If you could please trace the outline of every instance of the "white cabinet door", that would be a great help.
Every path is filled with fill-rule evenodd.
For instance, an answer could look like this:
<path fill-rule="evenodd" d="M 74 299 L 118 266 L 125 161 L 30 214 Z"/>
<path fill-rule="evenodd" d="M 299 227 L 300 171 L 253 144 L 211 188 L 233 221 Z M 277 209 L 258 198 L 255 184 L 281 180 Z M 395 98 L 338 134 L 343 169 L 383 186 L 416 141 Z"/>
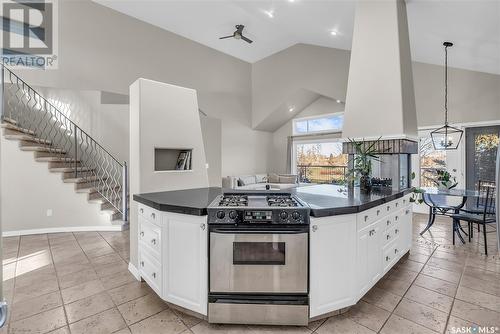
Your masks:
<path fill-rule="evenodd" d="M 357 236 L 356 215 L 343 215 L 319 218 L 311 218 L 310 247 L 310 317 L 321 315 L 354 304 L 357 298 L 356 287 L 356 240 Z"/>
<path fill-rule="evenodd" d="M 170 213 L 166 213 L 163 220 L 164 242 L 164 249 L 163 253 L 166 258 L 164 265 L 164 294 L 163 298 L 169 302 L 207 316 L 207 289 L 208 277 L 207 266 L 208 262 L 207 247 L 207 231 L 206 216 L 193 216 Z"/>
<path fill-rule="evenodd" d="M 382 270 L 381 255 L 382 250 L 381 245 L 381 222 L 379 221 L 358 232 L 357 249 L 357 264 L 356 262 L 358 289 L 359 297 L 363 296 L 380 278 Z"/>

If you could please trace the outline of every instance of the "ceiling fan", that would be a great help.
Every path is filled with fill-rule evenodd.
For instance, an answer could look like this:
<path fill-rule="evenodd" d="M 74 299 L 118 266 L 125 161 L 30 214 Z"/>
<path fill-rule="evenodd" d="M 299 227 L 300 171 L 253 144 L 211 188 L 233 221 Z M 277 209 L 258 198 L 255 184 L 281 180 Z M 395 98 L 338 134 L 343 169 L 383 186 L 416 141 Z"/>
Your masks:
<path fill-rule="evenodd" d="M 221 39 L 225 39 L 230 38 L 241 39 L 247 42 L 248 43 L 252 43 L 253 41 L 244 36 L 243 37 L 243 33 L 244 25 L 236 25 L 236 31 L 231 35 L 230 35 L 218 38 Z"/>

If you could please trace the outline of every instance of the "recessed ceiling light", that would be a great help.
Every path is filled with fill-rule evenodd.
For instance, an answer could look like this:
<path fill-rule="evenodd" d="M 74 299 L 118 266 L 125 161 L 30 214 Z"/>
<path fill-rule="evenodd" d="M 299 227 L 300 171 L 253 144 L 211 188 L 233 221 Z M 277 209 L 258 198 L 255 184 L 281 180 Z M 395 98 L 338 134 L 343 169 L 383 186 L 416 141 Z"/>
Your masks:
<path fill-rule="evenodd" d="M 289 112 L 293 112 L 295 109 L 295 107 L 293 106 L 289 107 L 288 110 Z"/>
<path fill-rule="evenodd" d="M 296 1 L 294 0 L 287 0 L 292 3 Z"/>
<path fill-rule="evenodd" d="M 274 11 L 272 10 L 268 10 L 270 11 L 264 11 L 264 12 L 269 18 L 273 18 L 274 16 Z"/>
<path fill-rule="evenodd" d="M 331 32 L 330 30 L 330 34 L 333 36 L 336 36 L 338 34 L 337 31 L 333 30 Z"/>
<path fill-rule="evenodd" d="M 342 101 L 337 99 L 336 102 L 340 104 L 341 102 L 342 104 Z"/>

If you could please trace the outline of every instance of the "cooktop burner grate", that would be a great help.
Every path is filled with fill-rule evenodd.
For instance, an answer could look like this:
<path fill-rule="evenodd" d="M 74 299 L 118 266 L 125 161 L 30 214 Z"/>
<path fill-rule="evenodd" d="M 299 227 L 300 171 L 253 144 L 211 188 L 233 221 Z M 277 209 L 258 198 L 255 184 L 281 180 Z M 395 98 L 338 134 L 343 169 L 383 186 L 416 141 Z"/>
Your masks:
<path fill-rule="evenodd" d="M 245 195 L 224 195 L 221 199 L 219 203 L 219 206 L 232 207 L 238 207 L 247 206 L 248 204 L 248 197 Z"/>
<path fill-rule="evenodd" d="M 286 195 L 269 195 L 271 196 L 267 196 L 267 200 L 268 206 L 273 207 L 295 207 L 299 206 L 296 200 L 291 197 L 292 196 Z"/>

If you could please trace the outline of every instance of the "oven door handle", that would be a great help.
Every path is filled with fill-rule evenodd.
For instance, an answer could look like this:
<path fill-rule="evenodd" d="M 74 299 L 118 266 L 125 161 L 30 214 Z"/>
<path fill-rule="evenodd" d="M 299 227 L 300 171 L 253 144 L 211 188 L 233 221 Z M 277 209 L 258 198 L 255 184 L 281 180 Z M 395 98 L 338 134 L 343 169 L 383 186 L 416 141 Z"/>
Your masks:
<path fill-rule="evenodd" d="M 282 229 L 284 230 L 275 229 L 271 230 L 263 229 L 254 230 L 250 229 L 228 228 L 213 228 L 210 232 L 225 234 L 296 234 L 307 233 L 307 230 L 301 229 Z"/>

